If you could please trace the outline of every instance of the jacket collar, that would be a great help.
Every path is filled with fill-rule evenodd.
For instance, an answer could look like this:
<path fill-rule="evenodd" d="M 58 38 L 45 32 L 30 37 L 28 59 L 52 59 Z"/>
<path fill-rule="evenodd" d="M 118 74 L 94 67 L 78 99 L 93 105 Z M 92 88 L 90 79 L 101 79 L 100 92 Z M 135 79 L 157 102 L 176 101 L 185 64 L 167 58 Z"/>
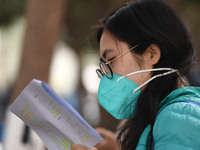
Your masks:
<path fill-rule="evenodd" d="M 177 89 L 173 91 L 164 99 L 160 102 L 159 107 L 161 108 L 167 105 L 172 103 L 186 100 L 190 100 L 192 98 L 193 100 L 198 99 L 199 99 L 200 102 L 200 88 L 198 87 L 192 87 L 186 86 L 188 87 L 182 87 Z"/>

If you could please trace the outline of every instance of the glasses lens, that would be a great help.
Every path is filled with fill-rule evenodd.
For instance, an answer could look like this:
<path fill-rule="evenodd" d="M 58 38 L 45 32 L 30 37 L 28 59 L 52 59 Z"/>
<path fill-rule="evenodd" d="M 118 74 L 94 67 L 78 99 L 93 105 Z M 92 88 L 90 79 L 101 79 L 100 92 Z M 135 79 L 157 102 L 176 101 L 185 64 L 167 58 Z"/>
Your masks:
<path fill-rule="evenodd" d="M 103 75 L 100 69 L 96 69 L 96 72 L 99 78 L 101 79 Z"/>
<path fill-rule="evenodd" d="M 112 72 L 110 67 L 106 64 L 102 62 L 101 64 L 100 62 L 100 69 L 102 70 L 103 74 L 107 76 L 108 78 L 112 78 Z"/>

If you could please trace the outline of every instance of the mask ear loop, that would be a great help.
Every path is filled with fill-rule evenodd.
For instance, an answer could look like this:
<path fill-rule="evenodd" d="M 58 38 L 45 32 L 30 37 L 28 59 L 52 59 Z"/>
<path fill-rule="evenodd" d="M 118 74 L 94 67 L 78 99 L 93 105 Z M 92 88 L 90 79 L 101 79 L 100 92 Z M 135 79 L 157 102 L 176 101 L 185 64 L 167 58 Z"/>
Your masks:
<path fill-rule="evenodd" d="M 165 70 L 169 72 L 162 73 L 154 76 L 145 82 L 135 89 L 134 89 L 132 93 L 134 94 L 135 93 L 145 85 L 147 84 L 156 78 L 163 76 L 165 76 L 172 73 L 177 72 L 179 76 L 181 79 L 181 81 L 185 82 L 185 81 L 180 75 L 178 71 L 178 70 L 170 68 L 157 68 L 153 69 L 150 69 L 138 71 L 130 73 L 117 79 L 117 83 L 118 82 L 122 79 L 129 76 L 140 73 L 148 72 L 153 71 L 165 71 Z"/>
<path fill-rule="evenodd" d="M 134 94 L 145 85 L 147 84 L 156 78 L 163 76 L 165 76 L 173 73 L 178 72 L 178 70 L 172 69 L 172 70 L 167 72 L 156 75 L 151 78 L 145 82 L 135 89 L 134 89 L 132 93 Z"/>
<path fill-rule="evenodd" d="M 141 73 L 155 71 L 171 71 L 175 69 L 169 68 L 156 68 L 154 69 L 150 69 L 142 70 L 130 73 L 124 76 L 121 76 L 121 77 L 117 79 L 117 83 L 118 82 L 122 79 L 129 76 Z"/>
<path fill-rule="evenodd" d="M 189 86 L 190 85 L 187 80 L 183 79 L 185 78 L 181 76 L 179 72 L 176 73 L 179 75 L 180 79 L 184 86 Z"/>

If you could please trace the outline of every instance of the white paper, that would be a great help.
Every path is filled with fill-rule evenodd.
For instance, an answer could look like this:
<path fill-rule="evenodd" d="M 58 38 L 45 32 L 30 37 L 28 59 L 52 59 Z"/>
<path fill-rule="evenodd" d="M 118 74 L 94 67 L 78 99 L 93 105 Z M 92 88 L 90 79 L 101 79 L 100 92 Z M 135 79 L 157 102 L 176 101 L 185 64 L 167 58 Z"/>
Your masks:
<path fill-rule="evenodd" d="M 48 85 L 41 81 L 33 79 L 21 93 L 10 107 L 9 110 L 11 111 L 26 123 L 29 127 L 35 131 L 45 144 L 49 150 L 70 150 L 70 148 L 73 143 L 77 144 L 81 144 L 86 146 L 90 148 L 94 146 L 102 140 L 102 137 L 87 123 L 73 107 L 55 93 Z"/>

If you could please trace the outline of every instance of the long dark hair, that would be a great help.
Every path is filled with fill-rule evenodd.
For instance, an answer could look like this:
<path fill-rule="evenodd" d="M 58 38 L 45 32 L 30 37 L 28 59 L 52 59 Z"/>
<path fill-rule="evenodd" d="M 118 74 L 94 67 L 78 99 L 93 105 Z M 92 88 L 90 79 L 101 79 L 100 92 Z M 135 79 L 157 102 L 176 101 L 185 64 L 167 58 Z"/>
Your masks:
<path fill-rule="evenodd" d="M 141 44 L 135 49 L 133 53 L 142 54 L 151 43 L 155 44 L 160 47 L 161 53 L 161 57 L 158 63 L 153 68 L 161 68 L 166 67 L 171 68 L 178 69 L 181 76 L 185 76 L 191 67 L 194 54 L 194 51 L 190 36 L 183 22 L 175 13 L 172 9 L 160 0 L 136 0 L 128 3 L 114 11 L 109 15 L 106 18 L 102 19 L 100 24 L 97 29 L 97 39 L 99 42 L 104 30 L 108 31 L 112 34 L 119 40 L 126 42 L 131 48 L 137 44 Z M 135 116 L 126 123 L 121 130 L 119 134 L 118 139 L 120 142 L 123 150 L 132 150 L 136 148 L 139 139 L 142 133 L 149 124 L 151 128 L 147 141 L 146 146 L 147 149 L 151 149 L 153 136 L 152 137 L 153 128 L 156 116 L 159 110 L 159 104 L 169 93 L 178 88 L 178 82 L 179 76 L 175 73 L 170 75 L 163 77 L 158 78 L 149 83 L 142 92 L 137 102 L 137 105 L 135 111 Z M 152 75 L 153 76 L 162 72 L 153 72 Z"/>

